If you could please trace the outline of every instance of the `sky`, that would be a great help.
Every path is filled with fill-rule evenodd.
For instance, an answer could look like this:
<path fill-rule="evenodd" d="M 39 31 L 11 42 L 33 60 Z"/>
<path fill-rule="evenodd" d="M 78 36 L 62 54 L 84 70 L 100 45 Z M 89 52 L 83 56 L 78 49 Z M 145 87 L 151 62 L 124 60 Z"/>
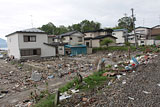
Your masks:
<path fill-rule="evenodd" d="M 41 27 L 41 26 L 50 22 L 57 26 L 64 25 L 66 26 L 81 22 L 81 21 L 85 19 L 94 21 L 99 22 L 102 24 L 102 28 L 105 27 L 113 27 L 117 25 L 119 19 L 123 17 L 125 13 L 129 16 L 131 16 L 131 8 L 134 8 L 135 15 L 137 20 L 136 21 L 136 26 L 141 26 L 152 27 L 160 24 L 160 0 L 0 0 L 0 38 L 6 39 L 5 36 L 6 35 L 16 31 L 30 28 L 35 27 Z"/>

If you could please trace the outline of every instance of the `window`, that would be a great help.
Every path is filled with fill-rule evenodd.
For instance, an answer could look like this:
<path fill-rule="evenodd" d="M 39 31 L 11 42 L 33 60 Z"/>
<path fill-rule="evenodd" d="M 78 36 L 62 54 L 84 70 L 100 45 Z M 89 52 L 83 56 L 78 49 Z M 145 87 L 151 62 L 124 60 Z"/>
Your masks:
<path fill-rule="evenodd" d="M 89 42 L 86 42 L 86 46 L 89 47 Z"/>
<path fill-rule="evenodd" d="M 54 39 L 53 37 L 52 41 L 56 40 Z"/>
<path fill-rule="evenodd" d="M 117 34 L 113 33 L 111 34 L 115 35 Z"/>
<path fill-rule="evenodd" d="M 36 36 L 24 36 L 24 42 L 36 42 Z"/>
<path fill-rule="evenodd" d="M 144 41 L 141 41 L 141 43 L 144 43 Z"/>
<path fill-rule="evenodd" d="M 72 37 L 70 37 L 70 40 L 72 40 Z"/>
<path fill-rule="evenodd" d="M 20 50 L 21 52 L 21 56 L 28 56 L 37 55 L 41 55 L 41 49 L 24 49 Z"/>
<path fill-rule="evenodd" d="M 82 42 L 82 37 L 78 37 L 78 42 Z"/>

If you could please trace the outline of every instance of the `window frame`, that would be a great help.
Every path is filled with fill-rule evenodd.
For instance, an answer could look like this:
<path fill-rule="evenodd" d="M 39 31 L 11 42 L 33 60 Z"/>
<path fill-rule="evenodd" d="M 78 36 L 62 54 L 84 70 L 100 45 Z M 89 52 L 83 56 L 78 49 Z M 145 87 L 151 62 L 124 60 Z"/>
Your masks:
<path fill-rule="evenodd" d="M 36 35 L 23 35 L 23 41 L 26 42 L 36 42 Z M 31 40 L 31 38 L 32 38 L 32 39 Z M 33 38 L 34 38 L 34 39 L 33 40 Z"/>

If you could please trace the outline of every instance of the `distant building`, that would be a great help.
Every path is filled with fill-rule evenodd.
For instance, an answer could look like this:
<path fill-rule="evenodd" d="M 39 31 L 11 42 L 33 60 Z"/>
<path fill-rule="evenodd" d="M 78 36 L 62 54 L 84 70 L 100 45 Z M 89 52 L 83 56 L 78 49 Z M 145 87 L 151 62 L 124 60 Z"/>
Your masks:
<path fill-rule="evenodd" d="M 157 36 L 160 36 L 160 25 L 158 25 L 156 26 L 151 28 L 151 37 L 149 38 L 153 39 L 156 39 Z"/>
<path fill-rule="evenodd" d="M 116 40 L 116 44 L 123 44 L 127 41 L 126 38 L 127 40 L 128 30 L 126 29 L 116 29 L 112 32 L 112 36 L 116 37 L 117 39 Z"/>
<path fill-rule="evenodd" d="M 112 35 L 112 31 L 114 30 L 110 29 L 101 29 L 97 30 L 84 32 L 85 36 L 84 41 L 85 41 L 85 45 L 90 48 L 99 47 L 100 47 L 100 43 L 103 39 L 107 38 L 112 40 L 113 42 L 114 43 L 110 43 L 109 46 L 114 46 L 116 42 L 116 40 L 117 38 L 113 36 Z"/>
<path fill-rule="evenodd" d="M 82 33 L 78 31 L 71 31 L 73 32 L 68 32 L 57 36 L 54 38 L 54 42 L 57 43 L 62 44 L 63 42 L 64 50 L 64 55 L 69 55 L 73 56 L 71 55 L 86 54 L 87 52 L 86 45 L 84 43 L 84 36 L 86 36 Z M 59 47 L 61 45 L 57 46 Z M 56 48 L 58 49 L 60 48 Z"/>
<path fill-rule="evenodd" d="M 17 59 L 34 58 L 47 57 L 54 56 L 56 55 L 55 48 L 55 47 L 48 46 L 43 43 L 48 43 L 48 38 L 47 34 L 43 31 L 35 28 L 31 28 L 31 29 L 22 30 L 14 32 L 8 35 L 6 35 L 7 39 L 8 51 L 8 55 L 11 56 L 15 56 L 13 57 Z"/>

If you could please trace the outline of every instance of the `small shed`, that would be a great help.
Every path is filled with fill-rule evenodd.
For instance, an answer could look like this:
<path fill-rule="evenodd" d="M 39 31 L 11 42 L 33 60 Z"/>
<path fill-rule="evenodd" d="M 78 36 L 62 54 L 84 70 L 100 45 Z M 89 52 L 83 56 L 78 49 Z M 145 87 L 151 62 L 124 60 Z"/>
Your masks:
<path fill-rule="evenodd" d="M 74 46 L 70 45 L 65 45 L 65 53 L 66 55 L 75 56 L 79 54 L 87 54 L 87 50 L 86 45 L 78 45 Z"/>

